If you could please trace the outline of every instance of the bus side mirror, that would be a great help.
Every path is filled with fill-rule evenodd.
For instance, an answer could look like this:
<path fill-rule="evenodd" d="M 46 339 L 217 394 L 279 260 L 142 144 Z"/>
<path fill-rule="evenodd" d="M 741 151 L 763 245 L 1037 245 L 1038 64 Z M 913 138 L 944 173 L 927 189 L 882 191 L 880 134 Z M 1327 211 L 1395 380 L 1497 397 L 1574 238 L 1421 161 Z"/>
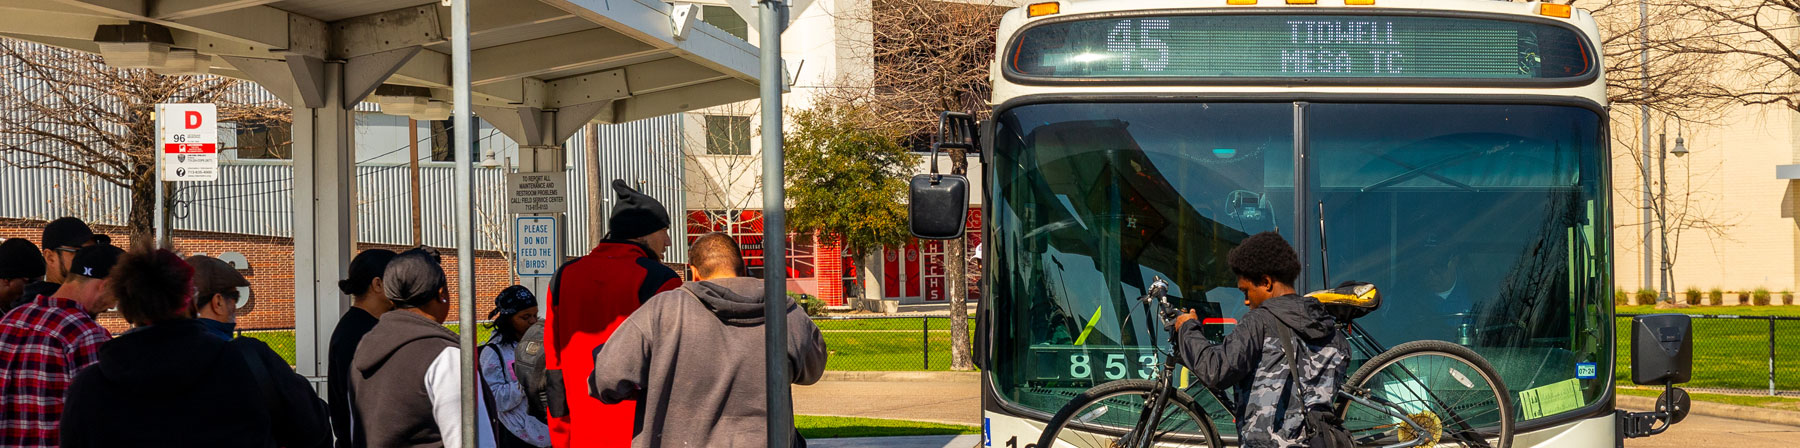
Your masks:
<path fill-rule="evenodd" d="M 971 115 L 957 112 L 941 111 L 938 131 L 931 144 L 930 173 L 916 175 L 911 179 L 909 187 L 909 217 L 911 232 L 916 238 L 931 240 L 946 240 L 960 238 L 964 235 L 969 203 L 969 181 L 964 175 L 940 175 L 938 169 L 938 153 L 945 148 L 962 149 L 966 151 L 979 151 L 976 123 Z"/>
<path fill-rule="evenodd" d="M 932 240 L 946 240 L 963 237 L 968 211 L 968 181 L 965 176 L 956 175 L 918 174 L 911 179 L 909 187 L 909 216 L 911 232 L 916 238 Z"/>
<path fill-rule="evenodd" d="M 1681 314 L 1652 314 L 1633 317 L 1632 326 L 1630 363 L 1633 382 L 1640 385 L 1668 385 L 1684 383 L 1690 380 L 1692 369 L 1692 338 L 1691 317 Z"/>

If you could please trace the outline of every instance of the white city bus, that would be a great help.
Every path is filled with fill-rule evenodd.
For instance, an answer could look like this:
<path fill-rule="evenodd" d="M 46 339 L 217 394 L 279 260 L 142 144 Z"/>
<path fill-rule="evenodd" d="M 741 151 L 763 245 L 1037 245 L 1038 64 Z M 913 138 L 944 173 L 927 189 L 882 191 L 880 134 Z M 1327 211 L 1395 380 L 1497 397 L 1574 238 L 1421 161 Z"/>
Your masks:
<path fill-rule="evenodd" d="M 1160 329 L 1135 301 L 1154 277 L 1166 278 L 1181 307 L 1201 309 L 1213 334 L 1223 334 L 1246 310 L 1224 258 L 1247 235 L 1276 230 L 1296 246 L 1305 267 L 1297 289 L 1314 291 L 1347 279 L 1374 282 L 1384 289 L 1384 307 L 1357 322 L 1388 348 L 1411 340 L 1449 340 L 1471 348 L 1495 366 L 1515 405 L 1515 446 L 1611 446 L 1621 437 L 1613 397 L 1615 352 L 1612 304 L 1612 240 L 1606 91 L 1595 21 L 1588 12 L 1557 4 L 1462 0 L 1093 0 L 1038 3 L 1008 12 L 1000 24 L 992 70 L 992 117 L 979 132 L 985 163 L 984 282 L 977 342 L 982 373 L 985 446 L 1019 448 L 1034 444 L 1053 414 L 1079 392 L 1106 381 L 1155 375 Z M 1192 393 L 1210 409 L 1227 444 L 1236 439 L 1231 419 L 1210 396 Z M 1374 353 L 1354 353 L 1352 369 Z"/>

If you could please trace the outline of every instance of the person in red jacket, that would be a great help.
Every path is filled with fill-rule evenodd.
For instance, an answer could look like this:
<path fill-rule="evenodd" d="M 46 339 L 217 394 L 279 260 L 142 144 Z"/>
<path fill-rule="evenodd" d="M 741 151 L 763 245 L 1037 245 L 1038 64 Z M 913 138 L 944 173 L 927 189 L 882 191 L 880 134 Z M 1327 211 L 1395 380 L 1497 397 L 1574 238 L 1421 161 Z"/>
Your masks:
<path fill-rule="evenodd" d="M 549 416 L 552 443 L 556 447 L 621 447 L 631 444 L 637 403 L 629 401 L 608 405 L 588 395 L 586 383 L 594 368 L 594 356 L 618 326 L 643 303 L 656 294 L 678 288 L 682 282 L 677 273 L 658 261 L 671 244 L 669 212 L 654 198 L 639 193 L 622 180 L 614 180 L 612 186 L 618 197 L 608 224 L 609 233 L 589 254 L 560 266 L 551 283 L 544 326 Z"/>

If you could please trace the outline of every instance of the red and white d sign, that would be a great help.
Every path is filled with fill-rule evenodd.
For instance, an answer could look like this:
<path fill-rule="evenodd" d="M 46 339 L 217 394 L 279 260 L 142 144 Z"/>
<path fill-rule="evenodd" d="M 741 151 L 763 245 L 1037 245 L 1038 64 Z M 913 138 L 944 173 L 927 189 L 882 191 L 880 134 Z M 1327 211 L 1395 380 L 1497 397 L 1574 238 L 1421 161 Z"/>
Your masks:
<path fill-rule="evenodd" d="M 157 121 L 160 172 L 164 181 L 213 181 L 218 179 L 218 127 L 216 106 L 208 103 L 196 104 L 158 104 L 156 117 Z"/>

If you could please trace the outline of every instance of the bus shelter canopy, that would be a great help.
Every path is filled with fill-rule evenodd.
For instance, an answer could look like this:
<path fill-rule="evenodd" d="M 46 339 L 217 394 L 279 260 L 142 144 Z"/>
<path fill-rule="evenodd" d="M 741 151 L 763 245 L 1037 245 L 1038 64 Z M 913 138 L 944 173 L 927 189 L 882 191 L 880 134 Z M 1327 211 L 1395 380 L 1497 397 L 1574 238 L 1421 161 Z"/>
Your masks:
<path fill-rule="evenodd" d="M 255 81 L 295 107 L 323 107 L 324 63 L 345 63 L 340 102 L 349 106 L 375 95 L 377 101 L 447 114 L 451 93 L 450 8 L 438 1 L 397 0 L 0 0 L 0 35 L 104 56 L 112 66 L 153 69 L 168 74 L 207 73 Z M 477 0 L 470 5 L 472 104 L 480 113 L 487 108 L 523 108 L 589 117 L 596 122 L 618 123 L 757 98 L 758 50 L 747 42 L 658 0 Z"/>

